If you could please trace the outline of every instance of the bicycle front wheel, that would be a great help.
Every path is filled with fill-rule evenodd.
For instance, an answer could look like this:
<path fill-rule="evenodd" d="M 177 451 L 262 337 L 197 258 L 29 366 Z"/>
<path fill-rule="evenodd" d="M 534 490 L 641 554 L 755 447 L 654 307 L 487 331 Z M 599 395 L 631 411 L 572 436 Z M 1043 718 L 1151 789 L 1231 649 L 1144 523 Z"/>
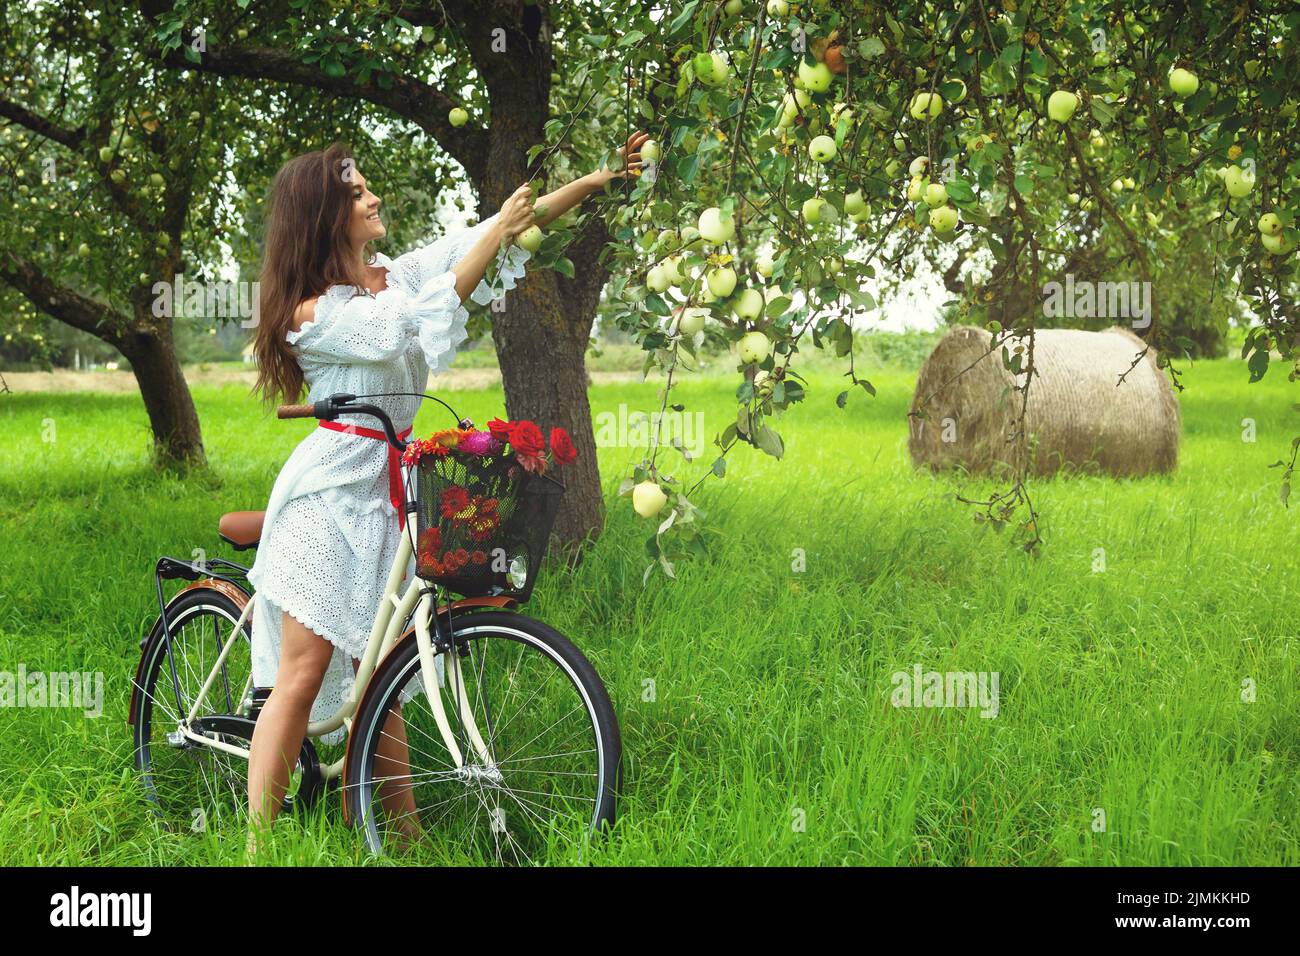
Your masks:
<path fill-rule="evenodd" d="M 453 619 L 453 649 L 434 657 L 439 708 L 426 695 L 417 641 L 410 636 L 389 654 L 376 673 L 353 727 L 346 788 L 350 818 L 360 824 L 372 851 L 416 843 L 443 859 L 527 865 L 558 858 L 573 859 L 589 836 L 613 823 L 621 770 L 621 745 L 617 722 L 607 692 L 591 664 L 567 638 L 546 625 L 513 612 L 473 612 Z"/>

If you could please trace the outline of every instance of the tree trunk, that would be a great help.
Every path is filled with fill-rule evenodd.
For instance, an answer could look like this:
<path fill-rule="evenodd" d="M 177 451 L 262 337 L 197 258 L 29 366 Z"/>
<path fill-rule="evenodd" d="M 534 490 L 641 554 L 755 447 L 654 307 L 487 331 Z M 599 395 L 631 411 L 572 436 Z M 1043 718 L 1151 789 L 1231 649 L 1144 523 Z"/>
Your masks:
<path fill-rule="evenodd" d="M 549 439 L 550 427 L 563 426 L 570 434 L 579 458 L 558 472 L 566 488 L 553 533 L 571 561 L 581 559 L 581 545 L 603 531 L 604 508 L 587 386 L 585 356 L 595 309 L 569 309 L 573 296 L 564 294 L 561 275 L 549 270 L 529 274 L 492 315 L 492 334 L 500 366 L 509 418 L 527 418 L 537 422 Z M 491 104 L 490 157 L 478 189 L 483 212 L 497 210 L 514 191 L 530 179 L 527 148 L 544 140 L 543 124 L 549 113 L 549 77 L 553 65 L 549 45 L 549 26 L 535 16 L 525 20 L 521 32 L 510 37 L 510 58 L 481 49 Z M 575 261 L 576 270 L 598 269 L 595 261 Z M 480 42 L 491 42 L 485 33 Z"/>
<path fill-rule="evenodd" d="M 531 277 L 509 296 L 504 311 L 494 314 L 493 337 L 500 364 L 507 409 L 510 419 L 527 418 L 536 421 L 548 438 L 551 427 L 562 426 L 571 435 L 578 458 L 558 471 L 557 477 L 567 486 L 553 533 L 574 559 L 580 554 L 580 546 L 589 538 L 597 538 L 603 529 L 604 507 L 587 386 L 585 359 L 588 331 L 564 323 L 551 273 Z"/>
<path fill-rule="evenodd" d="M 155 453 L 160 464 L 206 465 L 206 460 L 197 413 L 177 356 L 171 327 L 154 325 L 146 329 L 132 329 L 125 331 L 116 346 L 130 362 L 146 408 L 154 438 Z"/>

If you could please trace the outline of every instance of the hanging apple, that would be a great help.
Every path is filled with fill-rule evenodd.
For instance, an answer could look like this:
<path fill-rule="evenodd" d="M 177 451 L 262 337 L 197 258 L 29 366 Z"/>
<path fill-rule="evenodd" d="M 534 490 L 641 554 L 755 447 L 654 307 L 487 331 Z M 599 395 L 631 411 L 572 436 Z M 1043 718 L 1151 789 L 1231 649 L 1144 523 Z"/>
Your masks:
<path fill-rule="evenodd" d="M 819 135 L 810 142 L 808 151 L 811 159 L 819 163 L 827 163 L 836 156 L 837 150 L 834 139 L 826 135 Z"/>
<path fill-rule="evenodd" d="M 651 480 L 647 480 L 634 485 L 632 499 L 634 509 L 639 516 L 646 518 L 652 517 L 661 512 L 668 499 L 667 496 L 657 482 Z"/>
<path fill-rule="evenodd" d="M 1182 68 L 1176 68 L 1169 74 L 1169 82 L 1171 89 L 1178 98 L 1185 99 L 1195 94 L 1199 86 L 1199 80 L 1193 72 Z"/>
<path fill-rule="evenodd" d="M 1050 119 L 1058 123 L 1066 123 L 1074 114 L 1079 104 L 1079 98 L 1072 92 L 1064 90 L 1057 90 L 1049 97 L 1047 110 Z"/>
<path fill-rule="evenodd" d="M 525 250 L 531 253 L 536 253 L 540 247 L 543 237 L 542 230 L 536 225 L 531 225 L 520 233 L 516 238 L 516 243 Z"/>
<path fill-rule="evenodd" d="M 701 214 L 698 221 L 698 231 L 705 241 L 715 245 L 720 245 L 730 240 L 735 235 L 735 226 L 734 219 L 731 215 L 724 216 L 720 207 L 711 207 L 704 210 Z"/>
<path fill-rule="evenodd" d="M 1275 236 L 1281 233 L 1283 229 L 1283 224 L 1280 218 L 1274 213 L 1269 212 L 1261 216 L 1258 222 L 1258 229 L 1262 234 L 1270 236 Z"/>
<path fill-rule="evenodd" d="M 804 219 L 808 224 L 815 224 L 821 221 L 826 204 L 825 200 L 819 197 L 813 197 L 804 201 L 801 207 L 801 211 Z"/>
<path fill-rule="evenodd" d="M 938 207 L 943 205 L 947 202 L 948 196 L 946 188 L 942 183 L 932 183 L 925 188 L 924 197 L 924 202 L 931 207 Z"/>
<path fill-rule="evenodd" d="M 851 216 L 855 217 L 865 215 L 867 211 L 867 205 L 860 188 L 853 192 L 846 194 L 843 204 L 845 212 Z"/>
<path fill-rule="evenodd" d="M 1243 198 L 1251 192 L 1255 183 L 1255 177 L 1253 173 L 1234 165 L 1226 168 L 1223 174 L 1223 180 L 1228 194 L 1233 198 Z"/>
<path fill-rule="evenodd" d="M 830 89 L 835 76 L 826 64 L 819 62 L 809 65 L 805 60 L 801 60 L 798 69 L 798 76 L 804 87 L 811 92 L 822 93 Z"/>
<path fill-rule="evenodd" d="M 707 310 L 696 308 L 684 308 L 679 312 L 678 329 L 681 334 L 690 337 L 703 329 Z"/>
<path fill-rule="evenodd" d="M 745 321 L 755 321 L 762 313 L 765 303 L 763 296 L 759 291 L 753 288 L 746 288 L 741 293 L 732 307 L 737 317 Z"/>
<path fill-rule="evenodd" d="M 944 205 L 930 210 L 929 217 L 930 224 L 936 233 L 945 234 L 951 232 L 956 227 L 958 220 L 958 214 L 956 209 L 948 205 Z"/>
<path fill-rule="evenodd" d="M 753 331 L 745 334 L 739 341 L 738 346 L 739 356 L 743 364 L 757 364 L 766 359 L 770 352 L 770 341 L 763 332 Z"/>
<path fill-rule="evenodd" d="M 454 127 L 462 127 L 468 120 L 469 116 L 466 110 L 460 107 L 454 107 L 449 111 L 448 118 L 449 123 Z"/>
<path fill-rule="evenodd" d="M 661 265 L 655 265 L 647 272 L 646 285 L 650 290 L 657 293 L 661 293 L 667 290 L 671 283 L 669 279 Z"/>
<path fill-rule="evenodd" d="M 938 93 L 924 92 L 917 92 L 911 102 L 909 112 L 914 119 L 930 121 L 939 116 L 943 108 L 943 101 Z"/>
<path fill-rule="evenodd" d="M 651 139 L 642 143 L 639 150 L 640 157 L 643 161 L 653 163 L 658 161 L 660 157 L 660 149 L 659 145 L 655 140 Z"/>
<path fill-rule="evenodd" d="M 711 269 L 706 273 L 706 283 L 711 293 L 718 298 L 725 298 L 731 295 L 737 283 L 737 275 L 734 269 L 727 266 L 719 266 Z"/>

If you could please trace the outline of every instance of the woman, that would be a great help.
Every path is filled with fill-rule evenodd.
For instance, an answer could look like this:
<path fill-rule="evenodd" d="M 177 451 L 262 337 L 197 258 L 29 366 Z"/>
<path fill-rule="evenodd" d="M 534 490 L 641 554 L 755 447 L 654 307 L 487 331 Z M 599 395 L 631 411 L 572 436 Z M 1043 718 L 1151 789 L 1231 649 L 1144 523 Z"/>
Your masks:
<path fill-rule="evenodd" d="M 278 171 L 271 190 L 255 343 L 259 390 L 268 402 L 297 403 L 305 386 L 309 403 L 335 393 L 423 392 L 428 375 L 446 369 L 466 334 L 466 296 L 483 305 L 516 286 L 530 253 L 511 244 L 491 288 L 483 277 L 501 247 L 531 225 L 545 225 L 609 182 L 639 167 L 640 132 L 618 151 L 626 158 L 621 172 L 600 169 L 540 198 L 544 214 L 535 216 L 531 187 L 521 186 L 493 217 L 393 260 L 367 246 L 386 235 L 378 198 L 341 144 L 293 158 Z M 274 688 L 256 722 L 249 764 L 250 853 L 255 851 L 255 831 L 270 824 L 282 801 L 310 719 L 324 719 L 337 711 L 347 697 L 400 539 L 398 517 L 389 497 L 387 444 L 366 435 L 317 427 L 294 450 L 271 491 L 257 558 L 248 576 L 257 593 L 253 616 L 253 683 Z M 404 730 L 396 717 L 386 729 L 383 775 L 400 778 L 409 773 Z M 399 432 L 409 428 L 421 402 L 417 396 L 366 399 L 388 413 Z M 389 813 L 418 834 L 409 788 L 391 788 L 382 798 Z M 373 427 L 374 422 L 346 415 L 355 424 Z"/>

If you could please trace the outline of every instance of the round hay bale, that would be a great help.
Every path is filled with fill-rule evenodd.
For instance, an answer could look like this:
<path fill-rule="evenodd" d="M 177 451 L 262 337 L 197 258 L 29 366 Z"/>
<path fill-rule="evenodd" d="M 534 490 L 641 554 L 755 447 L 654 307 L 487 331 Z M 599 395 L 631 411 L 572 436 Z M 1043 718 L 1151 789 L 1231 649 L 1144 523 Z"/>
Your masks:
<path fill-rule="evenodd" d="M 1060 329 L 1038 330 L 1035 337 L 1036 376 L 1030 387 L 1026 418 L 1033 475 L 1052 474 L 1063 468 L 1121 476 L 1139 476 L 1170 471 L 1176 466 L 1180 434 L 1180 410 L 1174 391 L 1151 350 L 1117 387 L 1118 378 L 1131 366 L 1145 343 L 1129 329 L 1114 327 L 1101 332 Z M 1024 376 L 1014 377 L 1003 365 L 1000 351 L 986 355 L 993 336 L 983 329 L 959 325 L 938 343 L 921 369 L 909 417 L 909 448 L 914 464 L 935 470 L 959 466 L 973 473 L 1006 474 L 1013 466 L 1017 447 L 1013 431 L 1023 396 L 1012 389 Z"/>

